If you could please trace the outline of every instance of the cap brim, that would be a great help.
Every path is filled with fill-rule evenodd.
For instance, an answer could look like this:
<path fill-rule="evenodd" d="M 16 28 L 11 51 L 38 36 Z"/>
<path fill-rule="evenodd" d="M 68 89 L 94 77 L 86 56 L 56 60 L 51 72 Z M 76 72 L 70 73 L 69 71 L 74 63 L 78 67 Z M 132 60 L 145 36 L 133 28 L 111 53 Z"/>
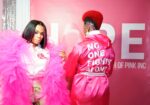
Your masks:
<path fill-rule="evenodd" d="M 103 16 L 99 11 L 91 10 L 86 12 L 85 12 L 82 17 L 83 22 L 87 17 L 90 18 L 91 18 L 97 25 L 99 29 L 101 25 L 103 20 Z"/>

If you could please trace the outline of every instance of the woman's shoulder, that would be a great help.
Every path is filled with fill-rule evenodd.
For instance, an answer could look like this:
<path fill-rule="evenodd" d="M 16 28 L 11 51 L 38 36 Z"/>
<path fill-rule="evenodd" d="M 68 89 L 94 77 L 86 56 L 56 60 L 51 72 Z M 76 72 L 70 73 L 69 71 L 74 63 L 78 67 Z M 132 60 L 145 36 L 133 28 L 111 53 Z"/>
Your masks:
<path fill-rule="evenodd" d="M 13 52 L 11 53 L 15 52 L 19 52 L 23 51 L 24 48 L 26 50 L 28 46 L 27 45 L 27 41 L 26 43 L 25 39 L 22 38 L 20 33 L 16 31 L 11 31 L 5 30 L 7 31 L 0 31 L 0 37 L 1 35 L 0 41 L 0 45 L 1 53 L 3 52 L 1 51 L 5 52 L 9 51 L 7 52 Z"/>
<path fill-rule="evenodd" d="M 53 43 L 48 43 L 46 49 L 47 49 L 51 52 L 59 52 L 63 50 L 64 49 L 62 45 L 57 45 Z"/>
<path fill-rule="evenodd" d="M 8 30 L 4 30 L 6 31 L 0 31 L 0 36 L 1 36 L 0 40 L 1 44 L 0 42 L 1 46 L 3 44 L 4 46 L 4 44 L 8 46 L 9 47 L 13 47 L 11 46 L 20 44 L 21 45 L 26 44 L 26 43 L 25 39 L 22 38 L 20 32 L 16 31 Z"/>

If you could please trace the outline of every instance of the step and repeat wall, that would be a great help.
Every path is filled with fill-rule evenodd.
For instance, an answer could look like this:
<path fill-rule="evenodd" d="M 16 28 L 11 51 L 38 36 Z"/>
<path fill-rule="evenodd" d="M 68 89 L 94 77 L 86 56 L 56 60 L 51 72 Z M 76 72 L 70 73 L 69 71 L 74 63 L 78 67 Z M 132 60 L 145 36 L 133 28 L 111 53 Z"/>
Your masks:
<path fill-rule="evenodd" d="M 100 30 L 104 34 L 108 35 L 112 41 L 116 56 L 113 74 L 110 78 L 110 105 L 150 105 L 150 62 L 150 29 L 150 0 L 30 0 L 30 13 L 31 19 L 37 19 L 41 20 L 46 24 L 48 31 L 49 36 L 49 40 L 57 44 L 62 44 L 68 55 L 71 50 L 74 44 L 78 43 L 80 41 L 84 38 L 83 29 L 82 15 L 85 11 L 90 10 L 95 10 L 99 11 L 103 14 L 104 18 L 103 24 Z"/>

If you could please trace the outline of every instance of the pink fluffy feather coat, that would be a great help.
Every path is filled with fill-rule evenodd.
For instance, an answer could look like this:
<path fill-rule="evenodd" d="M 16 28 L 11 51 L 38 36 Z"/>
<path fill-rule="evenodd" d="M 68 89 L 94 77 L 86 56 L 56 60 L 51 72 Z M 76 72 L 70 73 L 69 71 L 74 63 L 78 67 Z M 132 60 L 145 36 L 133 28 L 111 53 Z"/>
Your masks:
<path fill-rule="evenodd" d="M 30 81 L 31 81 L 28 75 L 27 76 L 27 71 L 24 66 L 26 66 L 22 63 L 21 58 L 21 54 L 23 53 L 27 53 L 28 55 L 28 45 L 25 40 L 18 35 L 18 33 L 10 31 L 6 31 L 4 32 L 0 32 L 0 80 L 1 94 L 0 92 L 1 97 L 0 104 L 3 105 L 32 105 L 31 99 L 30 98 L 30 94 L 32 90 L 32 85 Z M 67 89 L 66 85 L 67 85 L 65 80 L 63 67 L 61 62 L 61 58 L 58 55 L 60 49 L 51 45 L 48 47 L 50 54 L 51 60 L 49 61 L 43 76 L 42 84 L 44 96 L 46 97 L 45 101 L 45 105 L 70 105 L 69 91 Z"/>

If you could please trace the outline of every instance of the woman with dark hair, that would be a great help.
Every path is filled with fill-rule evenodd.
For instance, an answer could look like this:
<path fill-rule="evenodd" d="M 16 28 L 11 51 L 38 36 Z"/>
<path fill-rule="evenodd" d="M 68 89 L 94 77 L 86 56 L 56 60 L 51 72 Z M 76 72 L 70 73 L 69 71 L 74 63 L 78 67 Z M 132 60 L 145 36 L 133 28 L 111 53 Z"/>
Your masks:
<path fill-rule="evenodd" d="M 31 20 L 25 28 L 22 34 L 22 37 L 27 40 L 27 41 L 32 43 L 32 40 L 31 39 L 35 36 L 33 35 L 38 33 L 36 29 L 35 31 L 36 27 L 41 26 L 45 29 L 43 31 L 42 35 L 43 33 L 43 38 L 40 43 L 41 47 L 41 48 L 45 48 L 47 43 L 47 31 L 46 27 L 43 22 L 36 20 Z"/>
<path fill-rule="evenodd" d="M 0 99 L 0 104 L 3 105 L 69 105 L 69 95 L 68 91 L 66 87 L 66 82 L 64 76 L 64 71 L 62 65 L 62 58 L 60 54 L 61 49 L 49 43 L 47 43 L 47 32 L 46 27 L 42 21 L 36 20 L 31 20 L 27 25 L 23 32 L 21 37 L 15 32 L 10 31 L 2 32 L 0 34 L 1 34 L 0 45 L 0 56 L 1 54 L 0 61 L 0 90 L 1 94 Z"/>

